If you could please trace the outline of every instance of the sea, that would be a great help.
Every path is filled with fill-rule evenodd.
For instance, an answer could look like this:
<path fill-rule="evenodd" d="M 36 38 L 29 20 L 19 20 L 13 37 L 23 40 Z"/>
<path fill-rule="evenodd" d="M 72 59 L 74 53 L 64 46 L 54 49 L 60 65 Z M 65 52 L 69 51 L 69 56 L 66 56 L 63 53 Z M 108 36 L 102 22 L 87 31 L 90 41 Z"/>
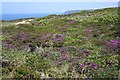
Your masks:
<path fill-rule="evenodd" d="M 24 18 L 39 18 L 44 17 L 52 14 L 50 13 L 41 13 L 39 14 L 3 14 L 0 16 L 0 20 L 14 20 Z M 60 14 L 61 13 L 56 13 L 56 15 Z"/>

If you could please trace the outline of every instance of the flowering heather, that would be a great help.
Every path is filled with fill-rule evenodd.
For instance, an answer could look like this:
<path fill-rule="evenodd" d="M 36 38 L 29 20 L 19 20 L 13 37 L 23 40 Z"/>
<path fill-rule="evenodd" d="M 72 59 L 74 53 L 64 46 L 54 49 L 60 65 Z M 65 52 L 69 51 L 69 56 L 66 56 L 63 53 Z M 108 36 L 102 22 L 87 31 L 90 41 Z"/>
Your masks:
<path fill-rule="evenodd" d="M 60 60 L 70 60 L 70 55 L 68 54 L 61 54 L 60 56 Z"/>
<path fill-rule="evenodd" d="M 53 34 L 49 34 L 51 33 L 47 34 L 39 34 L 37 38 L 40 40 L 46 40 L 50 38 Z"/>
<path fill-rule="evenodd" d="M 81 64 L 78 66 L 82 68 L 87 67 L 94 68 L 95 69 L 99 67 L 97 64 L 93 63 L 83 63 L 85 64 Z"/>
<path fill-rule="evenodd" d="M 95 69 L 98 68 L 98 65 L 94 63 L 88 63 L 87 65 L 91 66 L 90 67 Z"/>
<path fill-rule="evenodd" d="M 90 55 L 90 51 L 86 50 L 85 50 L 81 52 L 83 53 L 81 54 L 86 55 Z"/>
<path fill-rule="evenodd" d="M 66 23 L 71 24 L 72 24 L 76 22 L 75 20 L 71 20 Z"/>
<path fill-rule="evenodd" d="M 88 38 L 85 37 L 84 39 L 87 41 L 88 41 Z"/>
<path fill-rule="evenodd" d="M 118 47 L 120 44 L 120 40 L 109 40 L 111 41 L 106 41 L 106 45 L 105 43 L 106 48 L 111 50 L 111 51 L 115 50 L 113 51 L 118 51 Z"/>
<path fill-rule="evenodd" d="M 21 40 L 25 40 L 28 39 L 29 36 L 28 35 L 24 33 L 21 33 L 15 37 L 19 39 Z"/>
<path fill-rule="evenodd" d="M 3 46 L 9 49 L 15 49 L 15 46 L 13 44 L 3 43 L 2 42 L 2 46 Z"/>
<path fill-rule="evenodd" d="M 92 37 L 92 30 L 93 32 L 92 28 L 88 28 L 84 30 L 87 36 Z"/>
<path fill-rule="evenodd" d="M 86 30 L 85 28 L 85 32 L 89 33 L 93 31 L 92 30 L 91 28 L 87 28 Z"/>
<path fill-rule="evenodd" d="M 65 34 L 53 34 L 52 41 L 55 42 L 63 42 L 65 39 Z"/>
<path fill-rule="evenodd" d="M 66 52 L 65 47 L 58 47 L 57 50 L 58 52 L 62 53 Z"/>
<path fill-rule="evenodd" d="M 64 28 L 69 28 L 69 26 L 64 26 Z"/>

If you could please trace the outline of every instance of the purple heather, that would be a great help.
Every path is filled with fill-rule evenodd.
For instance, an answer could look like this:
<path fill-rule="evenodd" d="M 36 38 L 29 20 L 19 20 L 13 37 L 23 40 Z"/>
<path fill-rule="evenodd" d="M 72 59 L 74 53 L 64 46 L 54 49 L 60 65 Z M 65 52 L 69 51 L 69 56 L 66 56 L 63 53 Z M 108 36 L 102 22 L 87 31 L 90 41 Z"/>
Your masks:
<path fill-rule="evenodd" d="M 13 44 L 3 43 L 3 46 L 9 49 L 14 49 L 15 47 Z"/>
<path fill-rule="evenodd" d="M 85 67 L 95 68 L 94 69 L 98 68 L 98 65 L 94 63 L 86 63 L 78 65 L 82 68 Z"/>
<path fill-rule="evenodd" d="M 68 54 L 61 54 L 60 57 L 61 60 L 70 60 L 70 55 Z"/>
<path fill-rule="evenodd" d="M 28 35 L 24 33 L 21 33 L 15 37 L 21 40 L 26 40 L 28 37 Z"/>
<path fill-rule="evenodd" d="M 53 34 L 52 41 L 57 42 L 63 42 L 65 39 L 65 34 Z"/>
<path fill-rule="evenodd" d="M 71 20 L 66 23 L 71 24 L 72 24 L 76 22 L 75 20 Z"/>
<path fill-rule="evenodd" d="M 118 51 L 118 47 L 120 44 L 120 40 L 109 40 L 111 41 L 106 41 L 106 45 L 105 43 L 106 48 L 112 51 Z"/>
<path fill-rule="evenodd" d="M 90 53 L 90 51 L 86 50 L 82 51 L 82 54 L 85 55 L 89 55 Z"/>

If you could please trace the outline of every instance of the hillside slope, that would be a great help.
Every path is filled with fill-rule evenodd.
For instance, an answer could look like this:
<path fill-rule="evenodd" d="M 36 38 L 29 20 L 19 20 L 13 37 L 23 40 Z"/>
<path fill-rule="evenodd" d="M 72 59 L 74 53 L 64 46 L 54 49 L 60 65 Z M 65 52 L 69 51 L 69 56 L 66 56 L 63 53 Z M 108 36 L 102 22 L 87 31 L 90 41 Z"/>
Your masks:
<path fill-rule="evenodd" d="M 119 50 L 118 45 L 120 44 L 118 28 L 117 26 L 118 22 L 118 12 L 117 8 L 106 8 L 106 9 L 91 11 L 93 12 L 84 11 L 77 13 L 66 15 L 52 15 L 41 18 L 37 18 L 30 20 L 19 20 L 7 22 L 4 21 L 2 27 L 2 35 L 0 39 L 2 42 L 2 65 L 3 67 L 1 68 L 2 72 L 2 78 L 64 78 L 118 78 L 118 72 L 119 68 L 118 61 L 118 54 L 117 54 Z"/>

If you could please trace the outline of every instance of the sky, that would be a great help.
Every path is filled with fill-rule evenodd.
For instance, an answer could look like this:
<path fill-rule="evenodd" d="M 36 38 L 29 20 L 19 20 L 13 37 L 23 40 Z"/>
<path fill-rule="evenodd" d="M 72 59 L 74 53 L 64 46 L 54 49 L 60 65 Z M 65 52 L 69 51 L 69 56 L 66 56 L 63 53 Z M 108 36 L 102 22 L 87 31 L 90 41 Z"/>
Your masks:
<path fill-rule="evenodd" d="M 52 14 L 57 13 L 64 13 L 65 11 L 72 10 L 77 10 L 92 9 L 106 8 L 111 7 L 118 7 L 118 2 L 2 2 L 2 13 L 0 13 L 1 14 L 26 14 L 41 13 L 54 13 Z"/>
<path fill-rule="evenodd" d="M 119 0 L 1 0 L 1 2 L 119 2 Z"/>

